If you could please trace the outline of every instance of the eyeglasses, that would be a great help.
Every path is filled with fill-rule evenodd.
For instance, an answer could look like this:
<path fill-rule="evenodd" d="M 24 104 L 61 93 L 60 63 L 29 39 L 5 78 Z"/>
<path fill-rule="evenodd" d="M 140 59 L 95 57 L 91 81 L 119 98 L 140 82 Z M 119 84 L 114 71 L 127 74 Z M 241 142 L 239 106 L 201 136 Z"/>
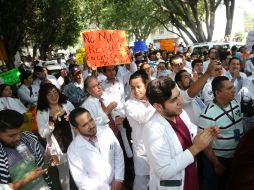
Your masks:
<path fill-rule="evenodd" d="M 57 90 L 54 90 L 50 91 L 47 95 L 47 97 L 53 97 L 59 95 L 59 94 Z"/>

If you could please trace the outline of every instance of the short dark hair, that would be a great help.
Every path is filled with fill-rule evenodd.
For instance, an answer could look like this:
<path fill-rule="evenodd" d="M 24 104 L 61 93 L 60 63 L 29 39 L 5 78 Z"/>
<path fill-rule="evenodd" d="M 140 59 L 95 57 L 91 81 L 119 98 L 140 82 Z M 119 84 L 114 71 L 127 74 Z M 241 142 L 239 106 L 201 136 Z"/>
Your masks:
<path fill-rule="evenodd" d="M 214 78 L 212 82 L 212 91 L 214 95 L 214 97 L 216 96 L 215 92 L 218 91 L 219 91 L 224 87 L 223 83 L 224 81 L 228 81 L 229 80 L 228 77 L 224 76 L 218 76 Z"/>
<path fill-rule="evenodd" d="M 176 73 L 175 77 L 175 81 L 176 83 L 181 82 L 181 77 L 182 73 L 187 72 L 187 71 L 183 69 L 184 70 L 180 70 L 180 71 Z"/>
<path fill-rule="evenodd" d="M 230 65 L 233 60 L 237 60 L 240 61 L 237 57 L 233 57 L 229 60 L 228 65 Z"/>
<path fill-rule="evenodd" d="M 216 50 L 217 52 L 217 49 L 213 47 L 208 50 L 208 53 L 209 55 L 212 50 Z"/>
<path fill-rule="evenodd" d="M 179 59 L 181 58 L 182 60 L 182 57 L 178 55 L 173 55 L 170 59 L 170 63 L 173 64 L 172 62 L 174 61 L 172 60 Z"/>
<path fill-rule="evenodd" d="M 199 56 L 197 53 L 193 52 L 192 54 L 191 52 L 191 57 L 195 55 L 195 56 Z"/>
<path fill-rule="evenodd" d="M 231 49 L 231 51 L 237 51 L 239 49 L 235 46 L 232 46 Z"/>
<path fill-rule="evenodd" d="M 7 86 L 12 87 L 10 85 L 6 84 L 0 84 L 0 97 L 2 97 L 2 94 L 3 92 Z"/>
<path fill-rule="evenodd" d="M 149 65 L 149 66 L 151 65 L 147 62 L 143 62 L 140 66 L 140 70 L 143 70 L 145 65 Z"/>
<path fill-rule="evenodd" d="M 221 62 L 227 59 L 228 53 L 225 51 L 221 52 L 219 55 L 219 59 Z"/>
<path fill-rule="evenodd" d="M 109 66 L 104 66 L 103 65 L 102 70 L 104 74 L 106 72 L 106 68 L 109 67 Z M 117 71 L 117 67 L 114 65 L 110 65 L 110 66 L 114 66 L 116 73 Z"/>
<path fill-rule="evenodd" d="M 148 83 L 147 89 L 146 92 L 146 96 L 152 106 L 155 103 L 161 104 L 163 107 L 165 102 L 166 101 L 171 98 L 172 94 L 172 89 L 174 89 L 176 85 L 176 84 L 171 78 L 167 77 L 161 77 L 163 78 L 156 79 Z"/>
<path fill-rule="evenodd" d="M 50 83 L 46 83 L 42 85 L 41 84 L 39 91 L 38 99 L 37 110 L 44 111 L 48 110 L 49 106 L 48 100 L 47 99 L 47 95 L 50 90 L 55 89 L 56 89 L 59 94 L 59 98 L 58 103 L 60 105 L 67 103 L 67 99 L 65 95 L 61 93 L 61 91 L 54 85 Z"/>
<path fill-rule="evenodd" d="M 200 59 L 195 59 L 197 60 L 193 60 L 191 64 L 192 68 L 193 69 L 197 63 L 202 63 L 204 62 Z"/>
<path fill-rule="evenodd" d="M 0 132 L 3 132 L 7 130 L 8 129 L 16 129 L 21 127 L 24 121 L 24 116 L 20 113 L 14 110 L 6 109 L 8 110 L 4 110 L 0 111 Z"/>
<path fill-rule="evenodd" d="M 35 66 L 34 69 L 34 73 L 40 72 L 44 71 L 43 67 L 39 66 Z"/>
<path fill-rule="evenodd" d="M 74 127 L 77 127 L 78 125 L 77 121 L 76 123 L 76 118 L 82 114 L 88 112 L 89 114 L 89 111 L 82 107 L 78 107 L 76 108 L 70 112 L 69 116 L 69 120 L 70 124 Z"/>
<path fill-rule="evenodd" d="M 27 78 L 33 74 L 31 71 L 24 71 L 22 72 L 21 73 L 19 77 L 20 79 L 21 84 L 22 83 L 24 83 L 24 80 L 29 79 Z"/>
<path fill-rule="evenodd" d="M 146 84 L 148 82 L 149 78 L 147 74 L 144 69 L 140 69 L 142 70 L 138 70 L 130 76 L 129 82 L 130 84 L 131 80 L 138 78 L 141 78 L 143 83 Z"/>

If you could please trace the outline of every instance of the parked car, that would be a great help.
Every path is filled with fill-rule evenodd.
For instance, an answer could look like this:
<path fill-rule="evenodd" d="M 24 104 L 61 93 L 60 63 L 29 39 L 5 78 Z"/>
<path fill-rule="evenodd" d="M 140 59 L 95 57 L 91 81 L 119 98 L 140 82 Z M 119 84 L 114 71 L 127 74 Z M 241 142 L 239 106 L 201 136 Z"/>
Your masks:
<path fill-rule="evenodd" d="M 220 51 L 225 50 L 232 47 L 233 46 L 237 46 L 238 48 L 242 46 L 244 44 L 242 44 L 238 42 L 205 42 L 201 43 L 196 43 L 192 45 L 189 46 L 192 46 L 193 52 L 194 53 L 196 53 L 200 55 L 205 51 L 207 50 L 207 51 L 211 48 L 215 48 Z"/>
<path fill-rule="evenodd" d="M 57 77 L 59 76 L 60 71 L 62 68 L 57 62 L 56 60 L 49 60 L 51 61 L 46 61 L 42 63 L 43 66 L 47 68 L 48 72 L 48 74 L 53 75 Z"/>

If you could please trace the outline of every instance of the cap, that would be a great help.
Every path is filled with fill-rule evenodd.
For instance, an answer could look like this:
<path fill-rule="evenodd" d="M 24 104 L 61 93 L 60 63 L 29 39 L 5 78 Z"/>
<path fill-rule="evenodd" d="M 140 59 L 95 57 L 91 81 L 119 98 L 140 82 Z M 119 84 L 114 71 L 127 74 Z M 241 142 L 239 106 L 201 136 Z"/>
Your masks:
<path fill-rule="evenodd" d="M 73 67 L 70 71 L 71 75 L 75 76 L 76 75 L 81 73 L 81 70 L 77 67 Z"/>

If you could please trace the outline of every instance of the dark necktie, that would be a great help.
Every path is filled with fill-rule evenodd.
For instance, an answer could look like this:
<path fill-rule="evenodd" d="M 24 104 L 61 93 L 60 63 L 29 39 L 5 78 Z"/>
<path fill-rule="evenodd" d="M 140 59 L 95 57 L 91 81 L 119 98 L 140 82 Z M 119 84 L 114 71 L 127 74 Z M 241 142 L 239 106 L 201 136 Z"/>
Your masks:
<path fill-rule="evenodd" d="M 30 97 L 34 95 L 33 94 L 32 87 L 30 85 L 28 88 L 30 92 Z"/>
<path fill-rule="evenodd" d="M 111 115 L 111 114 L 106 115 L 108 116 L 109 122 L 110 123 L 108 123 L 110 128 L 111 128 L 115 135 L 116 137 L 118 135 L 119 131 L 116 125 L 115 124 L 115 123 Z M 103 111 L 106 112 L 106 108 L 107 109 L 102 100 L 103 99 L 99 99 L 99 101 L 101 105 Z"/>

